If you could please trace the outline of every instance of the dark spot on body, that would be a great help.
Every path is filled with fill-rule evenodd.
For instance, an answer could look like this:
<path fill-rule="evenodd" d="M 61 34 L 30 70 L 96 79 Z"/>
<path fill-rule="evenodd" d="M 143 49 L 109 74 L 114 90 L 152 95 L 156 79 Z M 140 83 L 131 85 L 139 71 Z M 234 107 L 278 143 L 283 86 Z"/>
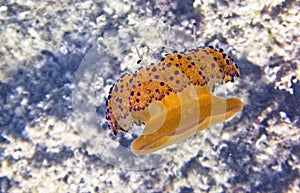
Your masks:
<path fill-rule="evenodd" d="M 228 59 L 226 59 L 226 64 L 229 65 L 230 64 Z"/>
<path fill-rule="evenodd" d="M 203 52 L 207 55 L 209 55 L 210 54 L 204 47 Z"/>
<path fill-rule="evenodd" d="M 117 92 L 118 92 L 118 88 L 119 87 L 115 86 L 114 91 Z"/>

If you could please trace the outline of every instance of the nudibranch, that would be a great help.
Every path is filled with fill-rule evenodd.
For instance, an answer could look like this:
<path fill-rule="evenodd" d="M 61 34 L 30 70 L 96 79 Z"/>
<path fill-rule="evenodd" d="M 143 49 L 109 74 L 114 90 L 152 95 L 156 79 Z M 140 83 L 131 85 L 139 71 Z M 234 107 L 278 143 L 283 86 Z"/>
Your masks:
<path fill-rule="evenodd" d="M 146 67 L 138 69 L 135 73 L 129 73 L 121 77 L 112 87 L 108 95 L 106 117 L 110 130 L 116 135 L 120 130 L 124 131 L 128 131 L 132 123 L 136 123 L 145 122 L 145 127 L 141 135 L 132 142 L 131 147 L 132 152 L 138 155 L 151 153 L 175 143 L 183 140 L 208 127 L 211 125 L 225 121 L 232 117 L 242 110 L 243 104 L 239 98 L 223 98 L 213 95 L 212 90 L 215 83 L 222 84 L 230 81 L 233 82 L 235 77 L 239 77 L 240 73 L 238 67 L 234 62 L 232 58 L 224 53 L 223 49 L 217 49 L 211 47 L 200 47 L 183 52 L 174 52 L 165 56 L 158 64 L 152 64 Z"/>

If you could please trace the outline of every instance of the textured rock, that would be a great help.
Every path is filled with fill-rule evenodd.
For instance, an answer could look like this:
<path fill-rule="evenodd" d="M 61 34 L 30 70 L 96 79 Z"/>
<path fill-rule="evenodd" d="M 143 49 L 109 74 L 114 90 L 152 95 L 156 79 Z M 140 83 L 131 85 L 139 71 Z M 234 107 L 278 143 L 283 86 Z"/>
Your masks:
<path fill-rule="evenodd" d="M 166 0 L 154 1 L 78 1 L 74 0 L 37 2 L 33 1 L 0 1 L 0 181 L 0 192 L 167 192 L 299 192 L 300 144 L 299 116 L 300 80 L 299 46 L 300 42 L 299 25 L 299 2 L 290 0 L 262 1 L 170 1 Z M 241 77 L 236 83 L 229 86 L 227 94 L 241 97 L 245 104 L 243 111 L 228 123 L 207 129 L 191 139 L 172 147 L 162 155 L 159 164 L 150 159 L 130 159 L 118 152 L 102 155 L 98 153 L 107 146 L 129 146 L 133 135 L 129 134 L 121 134 L 115 137 L 108 133 L 104 118 L 105 100 L 110 87 L 122 73 L 131 72 L 139 67 L 159 58 L 172 49 L 180 50 L 193 47 L 207 45 L 220 46 L 233 56 L 240 67 Z M 79 77 L 83 57 L 90 53 L 89 48 L 101 44 L 103 57 L 89 59 L 97 65 L 103 64 L 102 68 L 90 68 L 96 71 L 84 71 L 86 76 Z M 157 166 L 152 169 L 139 171 L 124 168 L 124 160 L 129 160 L 142 166 Z M 80 87 L 88 92 L 84 100 L 71 94 Z M 88 140 L 79 128 L 89 125 L 90 131 Z M 193 23 L 197 23 L 196 42 L 193 37 Z M 82 105 L 82 114 L 78 114 L 78 106 L 74 105 L 79 101 Z M 83 119 L 87 111 L 93 115 Z M 82 124 L 92 119 L 91 124 Z M 142 59 L 141 63 L 137 64 L 138 59 Z"/>

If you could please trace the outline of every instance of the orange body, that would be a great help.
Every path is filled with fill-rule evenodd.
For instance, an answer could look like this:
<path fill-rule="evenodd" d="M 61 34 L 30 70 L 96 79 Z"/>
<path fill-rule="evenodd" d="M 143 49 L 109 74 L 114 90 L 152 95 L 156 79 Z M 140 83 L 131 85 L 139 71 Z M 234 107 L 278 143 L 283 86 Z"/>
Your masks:
<path fill-rule="evenodd" d="M 116 134 L 121 130 L 126 131 L 130 128 L 130 123 L 143 121 L 145 125 L 142 135 L 135 139 L 131 145 L 132 151 L 136 154 L 145 154 L 153 152 L 185 139 L 199 131 L 217 123 L 225 121 L 239 112 L 243 106 L 241 100 L 237 98 L 221 98 L 213 95 L 211 91 L 215 83 L 225 83 L 229 81 L 234 81 L 234 77 L 240 76 L 239 70 L 230 57 L 223 53 L 223 50 L 218 50 L 211 47 L 199 47 L 199 48 L 183 52 L 170 54 L 163 58 L 159 64 L 140 69 L 136 72 L 132 74 L 128 74 L 119 79 L 117 83 L 111 88 L 107 103 L 107 112 L 106 117 L 108 121 L 110 129 Z"/>

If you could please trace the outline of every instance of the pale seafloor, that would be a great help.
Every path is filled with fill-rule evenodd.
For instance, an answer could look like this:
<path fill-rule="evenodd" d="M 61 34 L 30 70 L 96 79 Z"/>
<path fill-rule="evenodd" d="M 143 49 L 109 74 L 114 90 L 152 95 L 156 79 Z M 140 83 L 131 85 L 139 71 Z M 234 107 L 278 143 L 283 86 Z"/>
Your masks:
<path fill-rule="evenodd" d="M 180 0 L 90 1 L 68 0 L 64 1 L 0 0 L 0 193 L 11 192 L 171 192 L 210 192 L 214 193 L 228 192 L 241 193 L 248 192 L 293 193 L 300 192 L 300 107 L 300 1 L 285 0 L 265 1 L 254 0 L 240 1 L 211 0 L 205 1 Z M 165 150 L 166 153 L 144 157 L 131 157 L 117 148 L 130 146 L 130 138 L 124 134 L 115 137 L 110 134 L 103 118 L 105 110 L 105 99 L 109 89 L 122 73 L 135 71 L 139 66 L 137 62 L 142 54 L 142 65 L 147 63 L 147 54 L 151 43 L 157 47 L 168 46 L 174 49 L 188 49 L 198 46 L 210 46 L 221 47 L 234 58 L 240 69 L 241 77 L 227 87 L 223 94 L 241 98 L 245 106 L 240 113 L 228 122 L 211 127 L 201 132 L 194 137 Z M 193 32 L 194 22 L 197 30 L 194 37 Z M 157 58 L 162 57 L 163 52 L 157 52 Z"/>

